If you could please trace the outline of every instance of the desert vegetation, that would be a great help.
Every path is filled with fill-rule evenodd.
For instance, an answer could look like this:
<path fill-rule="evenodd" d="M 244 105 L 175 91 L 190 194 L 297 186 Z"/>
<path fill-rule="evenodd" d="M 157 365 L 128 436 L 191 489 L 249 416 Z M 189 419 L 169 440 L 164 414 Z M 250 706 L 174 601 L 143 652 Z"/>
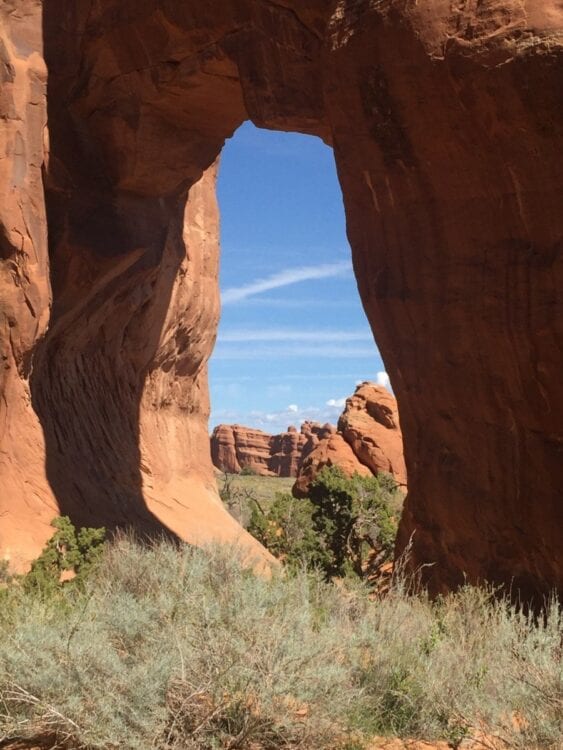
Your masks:
<path fill-rule="evenodd" d="M 296 499 L 287 493 L 280 493 L 264 508 L 257 498 L 251 495 L 247 499 L 251 512 L 247 527 L 250 532 L 290 568 L 298 566 L 320 570 L 327 580 L 353 575 L 364 579 L 378 565 L 392 558 L 403 497 L 393 479 L 388 475 L 347 477 L 337 466 L 324 468 L 312 483 L 308 498 Z"/>
<path fill-rule="evenodd" d="M 399 574 L 385 597 L 378 597 L 356 576 L 343 577 L 335 586 L 321 572 L 295 566 L 289 574 L 283 566 L 269 577 L 255 575 L 237 549 L 230 547 L 199 549 L 162 542 L 143 546 L 127 536 L 102 545 L 99 534 L 71 532 L 66 522 L 57 528 L 58 541 L 45 550 L 50 563 L 35 566 L 33 586 L 23 578 L 4 584 L 0 613 L 0 739 L 50 737 L 58 746 L 91 750 L 129 749 L 188 750 L 307 748 L 361 750 L 376 735 L 446 739 L 453 748 L 483 730 L 502 747 L 524 750 L 562 748 L 563 736 L 562 618 L 558 603 L 548 601 L 544 616 L 534 621 L 496 592 L 468 587 L 432 602 L 423 591 L 413 592 L 411 582 Z M 79 568 L 89 561 L 87 573 L 61 584 L 60 571 Z M 59 535 L 90 541 L 78 556 Z"/>

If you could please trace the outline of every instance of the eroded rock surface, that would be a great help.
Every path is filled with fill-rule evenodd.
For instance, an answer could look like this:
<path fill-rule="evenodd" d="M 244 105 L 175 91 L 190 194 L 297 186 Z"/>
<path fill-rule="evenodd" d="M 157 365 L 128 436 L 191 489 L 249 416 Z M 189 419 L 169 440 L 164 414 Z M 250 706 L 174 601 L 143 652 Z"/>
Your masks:
<path fill-rule="evenodd" d="M 319 441 L 315 448 L 304 458 L 295 483 L 291 491 L 295 497 L 302 498 L 308 495 L 310 486 L 320 471 L 326 467 L 338 466 L 348 477 L 356 473 L 362 476 L 373 476 L 371 470 L 359 461 L 348 443 L 340 433 L 335 433 Z"/>
<path fill-rule="evenodd" d="M 50 291 L 45 203 L 41 172 L 48 142 L 46 131 L 47 114 L 46 97 L 47 68 L 44 61 L 40 2 L 3 2 L 0 6 L 0 557 L 8 557 L 15 566 L 21 565 L 39 550 L 50 533 L 49 522 L 58 512 L 57 502 L 45 475 L 45 443 L 39 420 L 31 405 L 29 378 L 33 365 L 34 347 L 44 334 L 49 320 Z"/>
<path fill-rule="evenodd" d="M 211 455 L 214 466 L 224 473 L 239 473 L 244 469 L 248 469 L 259 475 L 266 476 L 293 477 L 297 476 L 304 451 L 310 450 L 311 441 L 318 441 L 318 435 L 335 430 L 334 426 L 305 422 L 299 431 L 293 426 L 288 427 L 287 431 L 276 435 L 272 435 L 263 431 L 239 425 L 219 425 L 214 428 L 211 438 Z"/>
<path fill-rule="evenodd" d="M 249 116 L 257 125 L 318 135 L 333 144 L 360 294 L 399 402 L 409 486 L 400 542 L 414 536 L 413 563 L 435 563 L 426 570 L 433 590 L 487 577 L 526 594 L 563 587 L 562 347 L 563 205 L 562 43 L 563 11 L 559 0 L 492 0 L 480 3 L 326 0 L 183 2 L 176 0 L 6 0 L 1 4 L 0 183 L 1 346 L 0 417 L 1 554 L 30 556 L 48 532 L 46 521 L 55 508 L 87 523 L 130 524 L 189 538 L 228 526 L 219 509 L 208 446 L 206 362 L 213 345 L 218 308 L 215 285 L 217 257 L 213 168 L 225 139 Z M 48 70 L 47 123 L 45 58 Z"/>
<path fill-rule="evenodd" d="M 407 480 L 403 451 L 403 445 L 396 400 L 387 389 L 370 382 L 364 382 L 357 387 L 353 395 L 347 399 L 336 429 L 320 431 L 304 448 L 302 461 L 292 492 L 297 497 L 307 497 L 311 483 L 324 467 L 338 466 L 348 476 L 358 473 L 362 476 L 372 476 L 384 471 L 392 475 L 405 492 Z"/>
<path fill-rule="evenodd" d="M 370 469 L 373 475 L 383 472 L 393 475 L 398 484 L 406 489 L 407 479 L 403 450 L 403 442 L 396 400 L 386 388 L 366 381 L 357 387 L 354 394 L 346 400 L 345 408 L 338 422 L 338 430 L 351 448 L 358 461 Z"/>
<path fill-rule="evenodd" d="M 269 463 L 271 455 L 270 446 L 272 435 L 260 430 L 238 425 L 221 425 L 215 426 L 211 438 L 211 454 L 213 463 L 216 468 L 225 473 L 240 473 L 243 468 L 247 468 L 257 474 L 267 476 L 274 476 L 269 467 Z"/>

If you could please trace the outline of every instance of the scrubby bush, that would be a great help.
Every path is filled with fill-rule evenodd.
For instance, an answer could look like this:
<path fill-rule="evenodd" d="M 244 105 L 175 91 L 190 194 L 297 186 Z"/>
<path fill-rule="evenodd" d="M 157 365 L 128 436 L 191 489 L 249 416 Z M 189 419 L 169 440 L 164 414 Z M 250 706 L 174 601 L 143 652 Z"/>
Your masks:
<path fill-rule="evenodd" d="M 238 475 L 225 473 L 222 484 L 219 490 L 220 497 L 231 515 L 246 529 L 250 520 L 252 509 L 258 501 L 254 490 L 245 486 L 241 486 L 237 480 Z"/>
<path fill-rule="evenodd" d="M 9 564 L 7 560 L 0 560 L 0 585 L 10 583 L 11 577 L 9 570 Z"/>
<path fill-rule="evenodd" d="M 228 748 L 243 750 L 364 748 L 374 734 L 447 739 L 454 746 L 481 727 L 516 750 L 559 750 L 563 745 L 562 617 L 559 605 L 554 601 L 538 624 L 489 592 L 468 587 L 433 603 L 423 594 L 405 597 L 403 587 L 393 588 L 385 598 L 373 601 L 364 585 L 352 578 L 336 586 L 303 571 L 290 576 L 274 571 L 270 579 L 252 574 L 232 547 L 203 550 L 163 543 L 144 549 L 126 538 L 106 547 L 101 560 L 85 581 L 84 591 L 60 588 L 51 598 L 14 586 L 8 606 L 0 607 L 0 738 L 54 736 L 60 746 L 93 750 L 216 750 Z"/>
<path fill-rule="evenodd" d="M 144 550 L 126 539 L 109 549 L 80 596 L 70 596 L 65 588 L 50 599 L 20 589 L 11 604 L 11 614 L 0 613 L 0 737 L 56 732 L 62 741 L 66 738 L 72 747 L 103 748 L 209 750 L 230 747 L 250 748 L 258 740 L 262 748 L 297 747 L 331 747 L 330 740 L 340 733 L 353 693 L 347 698 L 348 672 L 341 660 L 342 632 L 319 626 L 329 610 L 339 620 L 339 597 L 308 577 L 285 580 L 275 574 L 271 580 L 257 577 L 241 564 L 238 552 L 229 548 L 206 551 L 163 544 Z"/>
<path fill-rule="evenodd" d="M 397 530 L 398 520 L 393 509 L 397 504 L 398 487 L 390 475 L 383 474 L 363 478 L 357 474 L 350 478 L 345 475 L 339 467 L 325 467 L 312 483 L 309 494 L 314 510 L 312 518 L 315 529 L 320 536 L 327 560 L 325 571 L 328 577 L 342 576 L 351 571 L 361 577 L 365 571 L 369 558 L 375 558 L 378 563 L 392 558 Z"/>
<path fill-rule="evenodd" d="M 279 495 L 274 503 L 265 511 L 255 502 L 248 530 L 276 556 L 292 566 L 303 565 L 321 569 L 327 578 L 340 577 L 353 573 L 362 578 L 371 567 L 392 558 L 396 534 L 400 503 L 397 485 L 389 475 L 347 477 L 338 467 L 325 467 L 311 485 L 309 498 L 297 500 L 289 495 Z"/>
<path fill-rule="evenodd" d="M 106 535 L 105 528 L 81 528 L 77 531 L 68 517 L 62 516 L 54 519 L 51 524 L 56 530 L 39 557 L 33 562 L 30 572 L 21 579 L 23 586 L 28 590 L 34 590 L 48 596 L 60 585 L 63 574 L 68 571 L 72 576 L 73 586 L 82 586 L 91 569 L 99 560 L 102 553 Z"/>
<path fill-rule="evenodd" d="M 326 570 L 328 559 L 313 521 L 315 508 L 309 499 L 297 499 L 287 493 L 279 493 L 266 512 L 257 501 L 253 501 L 248 531 L 264 545 L 273 555 L 279 559 L 291 570 L 309 568 Z"/>
<path fill-rule="evenodd" d="M 251 467 L 249 466 L 243 466 L 240 472 L 241 477 L 242 476 L 258 476 L 257 472 Z"/>

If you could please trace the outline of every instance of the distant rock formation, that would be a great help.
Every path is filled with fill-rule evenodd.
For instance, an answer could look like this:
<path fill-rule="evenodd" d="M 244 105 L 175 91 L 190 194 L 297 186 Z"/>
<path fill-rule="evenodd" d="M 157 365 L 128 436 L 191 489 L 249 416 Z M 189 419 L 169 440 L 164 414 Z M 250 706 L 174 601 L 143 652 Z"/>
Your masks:
<path fill-rule="evenodd" d="M 269 475 L 268 462 L 270 457 L 269 444 L 272 436 L 260 430 L 236 424 L 232 425 L 220 424 L 214 428 L 211 438 L 211 453 L 213 464 L 221 471 L 228 473 L 239 473 L 244 468 L 248 468 L 259 474 Z"/>
<path fill-rule="evenodd" d="M 382 471 L 392 474 L 400 485 L 406 488 L 407 477 L 403 453 L 403 447 L 396 400 L 384 387 L 365 381 L 357 387 L 353 395 L 347 399 L 345 408 L 338 421 L 338 426 L 307 421 L 302 424 L 300 430 L 291 425 L 286 432 L 275 435 L 256 429 L 236 424 L 231 425 L 221 424 L 214 428 L 211 438 L 211 457 L 216 468 L 226 473 L 239 473 L 246 468 L 261 476 L 297 477 L 292 491 L 296 497 L 306 497 L 311 483 L 323 467 L 337 465 L 347 474 L 374 475 Z"/>
<path fill-rule="evenodd" d="M 372 472 L 358 460 L 349 444 L 345 440 L 341 433 L 334 432 L 318 442 L 311 452 L 304 456 L 297 478 L 292 490 L 294 497 L 307 497 L 310 485 L 317 475 L 324 467 L 339 466 L 347 475 L 351 476 L 355 473 L 365 476 L 371 476 Z"/>
<path fill-rule="evenodd" d="M 383 471 L 392 474 L 400 485 L 407 485 L 407 475 L 403 452 L 403 442 L 396 400 L 387 389 L 369 382 L 364 382 L 356 388 L 355 392 L 346 402 L 345 408 L 338 422 L 338 430 L 352 449 L 357 459 L 375 474 Z"/>
<path fill-rule="evenodd" d="M 314 439 L 309 440 L 302 454 L 302 461 L 293 490 L 295 497 L 305 497 L 309 491 L 310 484 L 325 466 L 339 466 L 349 477 L 356 473 L 365 476 L 374 475 L 383 471 L 392 474 L 400 485 L 406 489 L 407 476 L 403 453 L 403 445 L 396 400 L 385 388 L 370 382 L 364 382 L 356 388 L 355 392 L 346 402 L 345 408 L 338 422 L 338 430 L 328 434 L 319 435 Z"/>
<path fill-rule="evenodd" d="M 239 473 L 244 469 L 249 469 L 262 476 L 297 477 L 304 451 L 309 452 L 316 446 L 320 438 L 337 430 L 333 425 L 323 425 L 313 422 L 304 422 L 299 432 L 295 426 L 289 426 L 286 432 L 274 435 L 255 429 L 236 424 L 232 425 L 221 424 L 214 428 L 211 438 L 211 455 L 214 466 L 225 473 Z"/>

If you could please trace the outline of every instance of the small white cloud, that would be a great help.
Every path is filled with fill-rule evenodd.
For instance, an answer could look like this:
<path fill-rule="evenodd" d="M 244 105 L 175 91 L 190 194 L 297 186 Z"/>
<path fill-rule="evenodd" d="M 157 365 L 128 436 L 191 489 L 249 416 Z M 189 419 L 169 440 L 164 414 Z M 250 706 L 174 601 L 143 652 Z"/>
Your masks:
<path fill-rule="evenodd" d="M 385 371 L 377 372 L 376 380 L 377 384 L 386 388 L 390 390 L 390 380 L 388 375 Z"/>
<path fill-rule="evenodd" d="M 322 408 L 310 406 L 302 408 L 292 404 L 278 412 L 266 412 L 255 410 L 244 414 L 238 413 L 235 421 L 253 428 L 261 429 L 273 434 L 284 432 L 289 424 L 298 425 L 308 420 L 322 423 L 335 421 L 335 408 L 326 406 Z M 215 423 L 228 421 L 225 419 L 216 419 Z"/>
<path fill-rule="evenodd" d="M 343 398 L 335 399 L 329 399 L 326 403 L 327 406 L 332 407 L 336 407 L 341 408 L 345 407 L 346 397 L 341 397 Z"/>

